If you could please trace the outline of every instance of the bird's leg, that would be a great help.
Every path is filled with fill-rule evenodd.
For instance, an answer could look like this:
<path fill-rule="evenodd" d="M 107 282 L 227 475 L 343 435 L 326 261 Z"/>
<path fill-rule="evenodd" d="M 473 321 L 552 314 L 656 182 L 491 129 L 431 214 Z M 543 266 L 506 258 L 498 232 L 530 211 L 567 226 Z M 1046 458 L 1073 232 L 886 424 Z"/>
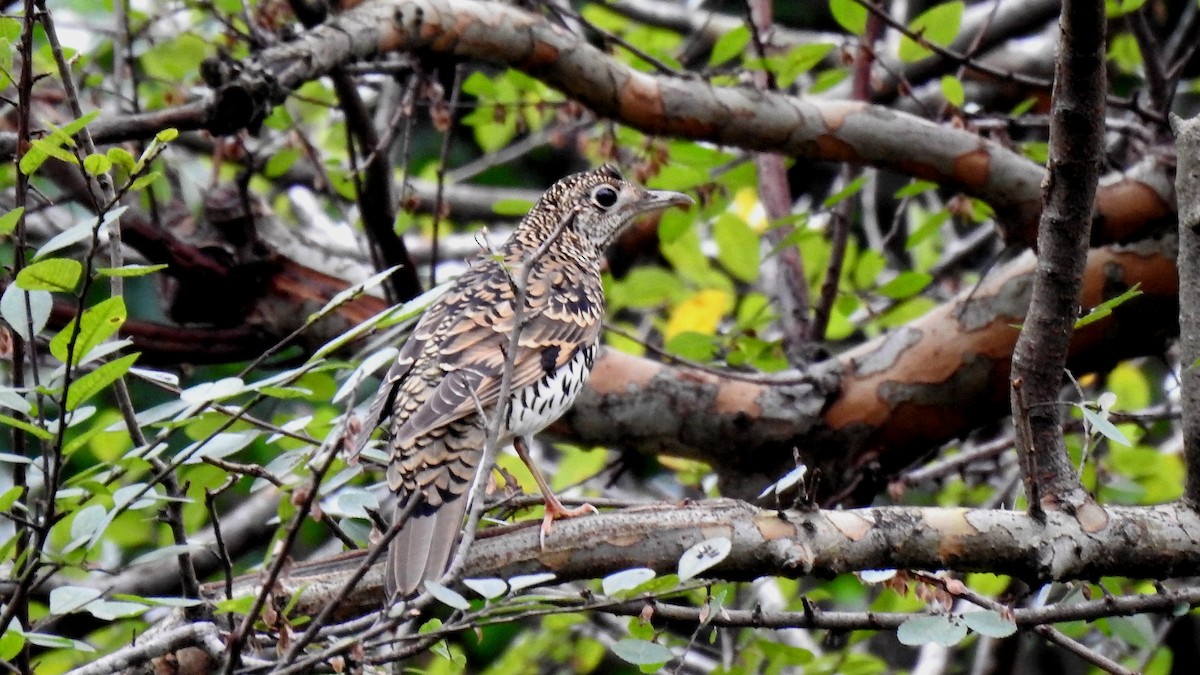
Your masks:
<path fill-rule="evenodd" d="M 576 517 L 588 514 L 598 513 L 597 509 L 591 504 L 584 504 L 576 508 L 569 509 L 564 506 L 552 490 L 536 465 L 530 457 L 526 440 L 522 437 L 518 437 L 513 440 L 513 445 L 518 455 L 529 469 L 537 483 L 545 504 L 545 514 L 541 527 L 539 542 L 543 548 L 545 536 L 551 531 L 553 520 Z"/>

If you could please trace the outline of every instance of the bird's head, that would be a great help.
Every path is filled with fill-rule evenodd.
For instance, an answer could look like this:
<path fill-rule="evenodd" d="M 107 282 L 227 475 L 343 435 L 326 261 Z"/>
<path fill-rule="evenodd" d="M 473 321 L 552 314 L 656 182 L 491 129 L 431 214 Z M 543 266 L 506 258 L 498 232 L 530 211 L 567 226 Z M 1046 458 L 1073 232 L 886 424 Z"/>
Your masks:
<path fill-rule="evenodd" d="M 626 181 L 613 166 L 605 165 L 598 168 L 563 178 L 546 191 L 530 213 L 554 214 L 539 225 L 553 231 L 564 217 L 571 220 L 566 224 L 601 253 L 640 215 L 676 206 L 690 206 L 695 202 L 683 193 L 661 190 L 649 190 L 635 183 Z"/>

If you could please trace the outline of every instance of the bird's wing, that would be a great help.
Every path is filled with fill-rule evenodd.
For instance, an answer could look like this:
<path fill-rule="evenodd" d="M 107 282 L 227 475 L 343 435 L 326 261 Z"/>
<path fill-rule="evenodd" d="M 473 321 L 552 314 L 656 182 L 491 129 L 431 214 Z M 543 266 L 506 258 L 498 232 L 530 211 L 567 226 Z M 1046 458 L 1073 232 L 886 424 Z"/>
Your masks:
<path fill-rule="evenodd" d="M 499 396 L 514 323 L 514 287 L 509 275 L 500 264 L 491 260 L 490 271 L 480 275 L 470 286 L 457 285 L 446 300 L 449 307 L 436 330 L 429 336 L 408 377 L 400 385 L 396 398 L 405 398 L 399 404 L 411 406 L 393 428 L 393 442 L 399 446 L 458 419 L 495 407 Z M 525 321 L 514 360 L 510 392 L 516 392 L 567 364 L 579 348 L 595 344 L 601 330 L 603 307 L 598 278 L 591 282 L 570 273 L 549 264 L 529 278 Z"/>
<path fill-rule="evenodd" d="M 349 452 L 354 455 L 361 451 L 376 428 L 392 415 L 395 401 L 401 385 L 408 376 L 424 350 L 449 312 L 454 309 L 454 305 L 445 301 L 449 291 L 427 308 L 401 348 L 395 360 L 381 381 L 379 388 L 362 417 L 361 423 L 348 444 Z"/>

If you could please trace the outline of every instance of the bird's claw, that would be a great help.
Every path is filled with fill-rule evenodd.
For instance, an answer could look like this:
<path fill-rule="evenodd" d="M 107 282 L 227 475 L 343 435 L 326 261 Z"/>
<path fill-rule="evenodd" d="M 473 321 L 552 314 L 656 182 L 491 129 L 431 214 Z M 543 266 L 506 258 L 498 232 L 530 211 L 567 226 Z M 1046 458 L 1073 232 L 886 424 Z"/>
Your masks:
<path fill-rule="evenodd" d="M 554 520 L 573 518 L 591 514 L 597 514 L 598 510 L 595 506 L 586 503 L 578 507 L 569 509 L 556 500 L 552 502 L 547 502 L 545 506 L 545 514 L 540 529 L 539 540 L 540 548 L 545 549 L 545 538 L 551 531 Z"/>

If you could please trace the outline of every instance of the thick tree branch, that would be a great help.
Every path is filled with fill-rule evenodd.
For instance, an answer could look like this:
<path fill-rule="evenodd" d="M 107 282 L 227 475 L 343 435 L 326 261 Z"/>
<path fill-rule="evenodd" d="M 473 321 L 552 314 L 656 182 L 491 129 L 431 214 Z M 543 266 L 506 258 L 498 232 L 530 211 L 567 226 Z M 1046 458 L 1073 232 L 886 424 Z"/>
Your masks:
<path fill-rule="evenodd" d="M 1008 414 L 1009 371 L 1014 346 L 1029 303 L 1035 268 L 1033 254 L 991 272 L 978 289 L 968 290 L 917 320 L 802 373 L 748 380 L 664 364 L 610 351 L 603 355 L 582 395 L 555 431 L 580 442 L 698 458 L 718 466 L 727 495 L 752 496 L 791 468 L 793 448 L 799 447 L 810 466 L 822 474 L 819 491 L 870 500 L 885 480 L 940 445 Z M 1108 367 L 1133 355 L 1162 354 L 1174 332 L 1177 295 L 1173 237 L 1136 246 L 1098 249 L 1090 253 L 1079 304 L 1088 309 L 1138 283 L 1144 294 L 1118 308 L 1112 316 L 1087 326 L 1072 337 L 1069 367 L 1082 372 Z"/>
<path fill-rule="evenodd" d="M 214 99 L 154 113 L 98 120 L 89 127 L 98 143 L 147 137 L 166 127 L 227 133 L 255 124 L 294 88 L 339 66 L 387 51 L 429 51 L 509 65 L 531 74 L 603 115 L 648 133 L 710 141 L 751 150 L 775 152 L 799 158 L 867 164 L 934 181 L 988 201 L 995 208 L 1011 239 L 1032 244 L 1041 207 L 1043 169 L 1015 152 L 964 130 L 938 125 L 907 114 L 862 103 L 808 99 L 741 87 L 716 87 L 698 80 L 651 75 L 633 70 L 543 18 L 509 6 L 468 0 L 380 0 L 354 8 L 292 41 L 267 48 L 224 80 Z M 1125 240 L 1142 226 L 1171 216 L 1174 191 L 1160 160 L 1152 158 L 1130 171 L 1111 177 L 1097 195 L 1096 243 Z M 0 135 L 0 155 L 10 155 L 16 147 L 13 134 Z"/>
<path fill-rule="evenodd" d="M 1171 121 L 1176 137 L 1179 161 L 1176 183 L 1179 196 L 1179 217 L 1180 323 L 1182 430 L 1187 471 L 1185 499 L 1194 506 L 1200 506 L 1200 370 L 1195 366 L 1200 359 L 1200 260 L 1200 119 L 1183 120 L 1173 115 Z"/>
<path fill-rule="evenodd" d="M 1086 265 L 1095 191 L 1100 170 L 1104 129 L 1105 61 L 1105 8 L 1102 0 L 1066 0 L 1061 19 L 1061 34 L 1052 105 L 1045 206 L 1039 227 L 1038 271 L 1034 279 L 1032 301 L 1013 355 L 1012 409 L 1028 502 L 1035 512 L 1047 506 L 1081 507 L 1089 499 L 1067 454 L 1061 423 L 1062 413 L 1059 397 L 1074 322 L 1078 319 L 1079 294 Z"/>
<path fill-rule="evenodd" d="M 601 577 L 627 568 L 645 566 L 664 574 L 676 572 L 679 558 L 690 546 L 717 536 L 731 539 L 731 553 L 705 575 L 715 579 L 747 580 L 763 576 L 824 577 L 861 570 L 886 568 L 990 572 L 1011 575 L 1032 583 L 1115 576 L 1155 578 L 1200 574 L 1200 517 L 1190 508 L 1173 505 L 1141 508 L 1115 507 L 1107 509 L 1107 527 L 1087 532 L 1075 518 L 1060 512 L 1047 513 L 1044 521 L 1016 511 L 899 507 L 807 512 L 762 510 L 734 500 L 708 500 L 677 505 L 655 504 L 561 522 L 541 547 L 535 520 L 481 531 L 467 557 L 466 578 L 505 577 L 551 571 L 557 582 Z M 311 617 L 342 590 L 342 580 L 356 568 L 361 551 L 314 563 L 298 564 L 289 577 L 280 580 L 279 591 L 284 594 L 303 593 L 294 611 Z M 382 565 L 377 565 L 361 582 L 337 614 L 343 618 L 377 609 L 382 591 Z M 260 579 L 253 575 L 238 579 L 236 593 L 251 592 Z"/>

